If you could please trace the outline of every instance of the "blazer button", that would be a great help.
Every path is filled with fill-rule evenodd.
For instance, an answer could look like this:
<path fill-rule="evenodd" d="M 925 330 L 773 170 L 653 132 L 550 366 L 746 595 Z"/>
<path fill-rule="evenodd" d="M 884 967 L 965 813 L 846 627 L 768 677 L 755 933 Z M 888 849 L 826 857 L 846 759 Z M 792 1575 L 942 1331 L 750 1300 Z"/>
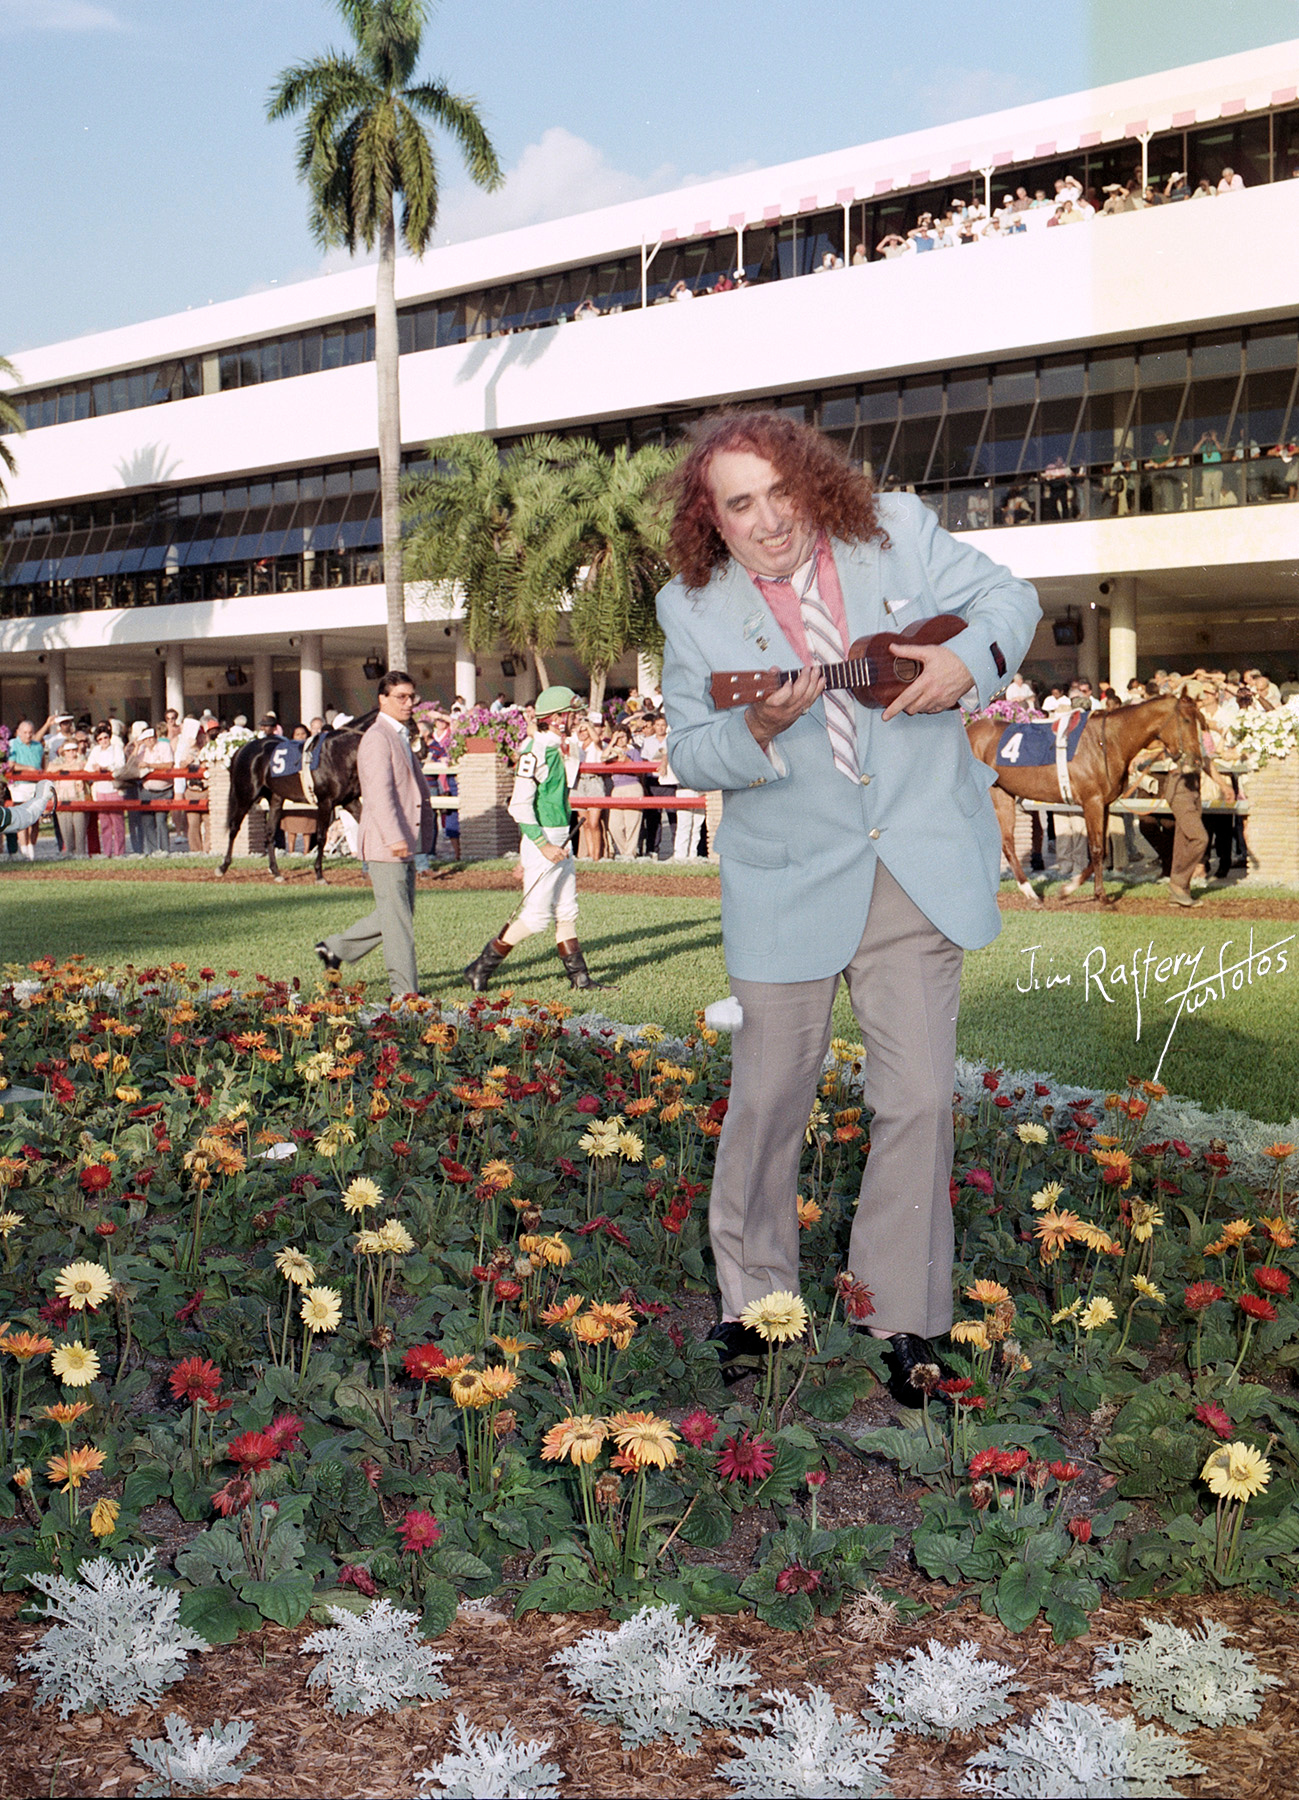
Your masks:
<path fill-rule="evenodd" d="M 872 828 L 868 834 L 869 838 L 874 839 L 878 839 L 881 834 L 879 828 Z"/>
<path fill-rule="evenodd" d="M 860 784 L 864 787 L 869 786 L 872 778 L 869 774 L 864 774 L 859 777 Z"/>

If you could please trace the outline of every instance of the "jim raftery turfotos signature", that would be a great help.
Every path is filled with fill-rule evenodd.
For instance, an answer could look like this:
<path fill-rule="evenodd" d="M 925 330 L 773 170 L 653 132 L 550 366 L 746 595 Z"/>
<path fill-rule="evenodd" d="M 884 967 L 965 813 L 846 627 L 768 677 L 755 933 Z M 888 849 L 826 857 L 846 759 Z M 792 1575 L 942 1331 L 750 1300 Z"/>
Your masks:
<path fill-rule="evenodd" d="M 1095 999 L 1113 1006 L 1126 997 L 1135 1004 L 1135 1040 L 1141 1040 L 1144 1007 L 1149 998 L 1176 1008 L 1153 1078 L 1157 1079 L 1181 1018 L 1266 980 L 1286 974 L 1296 933 L 1290 933 L 1258 949 L 1252 926 L 1246 951 L 1230 938 L 1219 947 L 1216 966 L 1201 974 L 1207 946 L 1170 955 L 1157 950 L 1154 939 L 1122 961 L 1114 961 L 1104 945 L 1097 944 L 1087 952 L 1077 970 L 1055 969 L 1056 957 L 1039 944 L 1024 946 L 1019 955 L 1028 959 L 1015 985 L 1024 994 L 1077 986 L 1077 974 L 1085 1005 Z"/>

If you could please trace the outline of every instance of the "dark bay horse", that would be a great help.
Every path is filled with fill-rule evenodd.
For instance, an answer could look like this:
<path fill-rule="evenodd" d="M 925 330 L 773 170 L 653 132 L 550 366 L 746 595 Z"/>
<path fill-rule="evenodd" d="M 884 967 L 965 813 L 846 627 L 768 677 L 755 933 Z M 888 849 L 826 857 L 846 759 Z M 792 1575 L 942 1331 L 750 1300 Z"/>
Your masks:
<path fill-rule="evenodd" d="M 230 866 L 235 839 L 247 814 L 262 797 L 268 798 L 267 846 L 270 874 L 280 880 L 274 842 L 285 803 L 309 804 L 300 773 L 278 775 L 272 771 L 277 753 L 289 740 L 273 736 L 253 739 L 241 746 L 231 760 L 227 819 L 228 845 L 218 873 L 224 875 Z M 334 812 L 344 809 L 359 817 L 360 788 L 357 773 L 357 755 L 362 734 L 376 715 L 372 711 L 339 730 L 323 732 L 319 763 L 313 775 L 316 843 L 315 854 L 316 882 L 324 884 L 323 861 L 325 840 Z"/>
<path fill-rule="evenodd" d="M 1062 894 L 1071 894 L 1092 874 L 1097 900 L 1104 902 L 1104 860 L 1108 809 L 1124 790 L 1129 762 L 1140 751 L 1158 740 L 1183 772 L 1196 773 L 1203 767 L 1202 734 L 1208 726 L 1190 696 L 1170 695 L 1089 715 L 1067 769 L 1075 803 L 1082 806 L 1090 856 L 1087 867 L 1063 886 Z M 982 718 L 972 721 L 966 728 L 975 757 L 997 771 L 992 796 L 1002 833 L 1003 851 L 1021 891 L 1038 906 L 1043 903 L 1026 878 L 1014 844 L 1015 798 L 1062 802 L 1056 766 L 1015 768 L 995 764 L 997 745 L 1008 725 L 1004 719 Z"/>

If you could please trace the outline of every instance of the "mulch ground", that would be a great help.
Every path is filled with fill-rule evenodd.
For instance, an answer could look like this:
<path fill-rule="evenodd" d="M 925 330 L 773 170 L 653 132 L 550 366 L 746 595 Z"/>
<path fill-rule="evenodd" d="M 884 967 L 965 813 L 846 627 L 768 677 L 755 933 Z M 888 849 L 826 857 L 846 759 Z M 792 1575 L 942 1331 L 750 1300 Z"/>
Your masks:
<path fill-rule="evenodd" d="M 437 1646 L 453 1654 L 443 1669 L 452 1697 L 388 1714 L 340 1719 L 303 1685 L 310 1666 L 297 1649 L 314 1625 L 291 1631 L 268 1625 L 258 1634 L 190 1659 L 190 1672 L 154 1709 L 140 1708 L 124 1719 L 110 1713 L 59 1720 L 56 1707 L 33 1707 L 33 1678 L 24 1676 L 0 1709 L 0 1791 L 5 1797 L 131 1795 L 144 1776 L 130 1752 L 131 1738 L 162 1736 L 165 1713 L 178 1710 L 197 1731 L 238 1716 L 256 1722 L 250 1749 L 263 1759 L 238 1785 L 220 1791 L 231 1796 L 392 1797 L 415 1793 L 414 1776 L 447 1750 L 456 1713 L 493 1730 L 509 1722 L 524 1739 L 551 1739 L 548 1757 L 565 1771 L 560 1793 L 569 1798 L 732 1794 L 712 1772 L 734 1750 L 723 1732 L 704 1732 L 698 1756 L 688 1759 L 667 1743 L 625 1753 L 616 1729 L 588 1721 L 548 1659 L 583 1632 L 609 1623 L 607 1615 L 506 1617 L 462 1614 Z M 822 1684 L 844 1712 L 865 1710 L 874 1664 L 936 1637 L 948 1644 L 970 1636 L 991 1656 L 1014 1667 L 1024 1691 L 1011 1697 L 1022 1720 L 1055 1695 L 1092 1703 L 1090 1676 L 1095 1647 L 1140 1633 L 1141 1617 L 1152 1612 L 1189 1628 L 1205 1615 L 1220 1620 L 1285 1686 L 1271 1690 L 1252 1727 L 1190 1734 L 1185 1742 L 1209 1773 L 1178 1784 L 1198 1800 L 1293 1800 L 1299 1724 L 1299 1622 L 1294 1614 L 1239 1596 L 1107 1604 L 1093 1618 L 1089 1635 L 1057 1648 L 1042 1624 L 1017 1637 L 978 1612 L 975 1601 L 892 1630 L 885 1643 L 856 1643 L 841 1620 L 820 1621 L 805 1634 L 777 1633 L 748 1616 L 707 1621 L 722 1651 L 746 1651 L 756 1672 L 755 1691 Z M 885 1776 L 897 1800 L 955 1800 L 967 1758 L 999 1729 L 942 1742 L 900 1735 Z M 34 1643 L 39 1631 L 18 1618 L 19 1597 L 0 1598 L 0 1671 L 16 1677 L 16 1657 Z M 915 1598 L 951 1605 L 952 1591 L 915 1579 L 905 1584 Z M 1123 1706 L 1107 1690 L 1098 1703 L 1119 1713 Z"/>
<path fill-rule="evenodd" d="M 50 862 L 18 867 L 11 862 L 4 869 L 3 880 L 23 883 L 49 881 L 92 882 L 108 878 L 147 882 L 275 885 L 264 865 L 236 863 L 224 878 L 209 864 L 126 863 L 120 867 Z M 715 873 L 664 873 L 581 864 L 580 877 L 584 892 L 720 899 L 720 879 Z M 1096 902 L 1091 889 L 1066 899 L 1050 897 L 1040 909 L 1017 892 L 1002 893 L 998 903 L 1004 912 L 1047 912 L 1169 916 L 1170 908 L 1166 888 L 1143 884 L 1111 902 Z M 518 871 L 474 864 L 445 864 L 418 878 L 419 888 L 439 892 L 514 891 L 519 885 Z M 1206 890 L 1205 918 L 1299 920 L 1299 899 L 1253 897 L 1240 887 L 1229 890 Z M 329 864 L 325 884 L 342 889 L 367 889 L 368 883 L 358 864 Z M 282 867 L 279 886 L 314 887 L 314 872 L 309 867 Z"/>

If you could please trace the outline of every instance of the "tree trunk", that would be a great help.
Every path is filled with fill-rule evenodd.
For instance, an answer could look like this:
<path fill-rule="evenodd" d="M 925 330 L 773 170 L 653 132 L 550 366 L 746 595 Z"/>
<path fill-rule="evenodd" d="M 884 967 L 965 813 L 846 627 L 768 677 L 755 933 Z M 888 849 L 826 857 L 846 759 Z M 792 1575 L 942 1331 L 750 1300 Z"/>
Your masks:
<path fill-rule="evenodd" d="M 593 712 L 602 710 L 608 673 L 607 669 L 592 669 L 590 673 L 588 710 Z"/>
<path fill-rule="evenodd" d="M 378 437 L 383 548 L 387 612 L 387 668 L 402 670 L 408 665 L 401 539 L 400 489 L 401 453 L 398 334 L 395 295 L 396 230 L 391 213 L 380 229 L 375 316 L 375 359 L 378 411 Z"/>
<path fill-rule="evenodd" d="M 538 692 L 542 691 L 551 685 L 546 663 L 540 650 L 533 648 L 532 654 L 536 669 L 539 687 Z"/>

